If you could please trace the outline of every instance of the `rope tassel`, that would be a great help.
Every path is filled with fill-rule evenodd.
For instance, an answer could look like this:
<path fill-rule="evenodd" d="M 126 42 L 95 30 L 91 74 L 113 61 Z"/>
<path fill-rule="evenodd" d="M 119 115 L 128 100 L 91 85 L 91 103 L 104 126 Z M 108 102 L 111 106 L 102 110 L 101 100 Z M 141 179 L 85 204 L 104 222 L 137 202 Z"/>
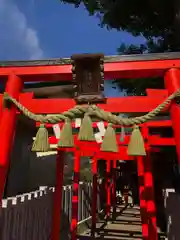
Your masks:
<path fill-rule="evenodd" d="M 95 138 L 92 125 L 92 121 L 89 115 L 87 114 L 85 114 L 81 125 L 79 133 L 78 138 L 80 141 L 95 141 Z"/>
<path fill-rule="evenodd" d="M 144 145 L 144 141 L 140 130 L 138 126 L 136 125 L 135 125 L 131 135 L 130 140 L 128 147 L 128 155 L 131 156 L 146 156 L 145 146 Z"/>
<path fill-rule="evenodd" d="M 57 147 L 65 147 L 69 148 L 74 147 L 74 139 L 72 130 L 72 126 L 71 121 L 68 117 L 65 121 L 65 123 L 61 132 L 60 139 L 58 143 Z"/>
<path fill-rule="evenodd" d="M 114 128 L 113 129 L 112 124 L 108 124 L 107 130 L 106 130 L 103 141 L 101 147 L 101 151 L 108 152 L 118 152 L 118 147 L 116 138 L 116 134 Z"/>
<path fill-rule="evenodd" d="M 41 124 L 39 129 L 36 135 L 34 142 L 32 146 L 32 151 L 37 152 L 45 152 L 49 151 L 50 148 L 48 136 L 48 131 L 45 126 L 44 124 Z"/>

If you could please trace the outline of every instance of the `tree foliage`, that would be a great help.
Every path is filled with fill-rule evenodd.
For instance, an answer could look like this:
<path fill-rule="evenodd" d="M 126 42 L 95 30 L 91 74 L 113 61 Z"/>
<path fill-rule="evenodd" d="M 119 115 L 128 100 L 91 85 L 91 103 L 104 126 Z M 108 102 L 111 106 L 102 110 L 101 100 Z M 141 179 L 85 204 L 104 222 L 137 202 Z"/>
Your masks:
<path fill-rule="evenodd" d="M 155 77 L 155 78 L 140 78 L 113 80 L 114 84 L 113 88 L 119 88 L 123 91 L 125 91 L 127 95 L 138 95 L 138 96 L 142 95 L 146 95 L 146 89 L 149 88 L 162 89 L 164 86 L 164 79 L 159 77 Z M 149 40 L 146 44 L 135 45 L 131 44 L 132 45 L 127 45 L 123 43 L 117 50 L 118 54 L 127 54 L 125 55 L 132 54 L 142 54 L 151 53 L 164 52 L 161 43 L 163 43 L 159 40 L 153 41 Z"/>
<path fill-rule="evenodd" d="M 135 79 L 127 79 L 113 80 L 114 84 L 113 88 L 118 88 L 121 90 L 125 91 L 126 94 L 130 96 L 141 96 L 146 95 L 146 90 L 147 88 L 158 89 L 162 89 L 164 84 L 163 83 L 163 79 L 161 78 L 144 78 L 138 79 L 139 78 Z"/>
<path fill-rule="evenodd" d="M 82 3 L 90 14 L 97 16 L 100 20 L 100 25 L 109 29 L 113 28 L 119 30 L 128 32 L 135 36 L 141 35 L 147 39 L 147 42 L 138 46 L 122 44 L 118 49 L 118 54 L 138 54 L 173 51 L 180 51 L 180 0 L 150 0 L 152 1 L 144 0 L 75 0 L 61 0 L 62 2 L 67 3 L 74 4 L 75 7 L 79 7 Z M 135 79 L 115 81 L 115 87 L 119 87 L 130 95 L 144 95 L 146 88 L 163 88 L 163 79 L 159 79 Z"/>
<path fill-rule="evenodd" d="M 126 31 L 131 33 L 135 36 L 142 35 L 147 39 L 150 40 L 154 37 L 161 39 L 161 45 L 163 49 L 176 51 L 180 49 L 179 43 L 180 17 L 180 0 L 174 0 L 171 1 L 167 0 L 153 0 L 149 1 L 145 0 L 86 0 L 61 0 L 62 2 L 74 4 L 76 8 L 83 4 L 91 15 L 96 15 L 100 20 L 100 25 L 104 27 L 116 29 Z"/>

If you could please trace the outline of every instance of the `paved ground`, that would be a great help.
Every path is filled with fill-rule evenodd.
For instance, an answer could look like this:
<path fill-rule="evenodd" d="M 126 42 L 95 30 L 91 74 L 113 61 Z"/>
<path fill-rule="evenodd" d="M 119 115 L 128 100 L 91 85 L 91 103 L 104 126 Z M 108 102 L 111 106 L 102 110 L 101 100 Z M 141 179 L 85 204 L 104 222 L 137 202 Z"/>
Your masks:
<path fill-rule="evenodd" d="M 98 221 L 97 226 L 96 232 L 97 232 L 94 238 L 93 239 L 91 235 L 89 230 L 78 239 L 82 240 L 99 239 L 99 240 L 103 239 L 108 240 L 115 240 L 113 239 L 120 240 L 127 240 L 142 239 L 141 228 L 141 223 L 139 207 L 129 208 L 128 208 L 123 211 L 121 206 L 117 207 L 117 212 L 116 217 L 112 218 L 116 220 L 113 221 L 112 219 L 106 223 L 103 222 L 105 221 Z M 160 239 L 165 239 L 165 237 L 160 237 Z"/>

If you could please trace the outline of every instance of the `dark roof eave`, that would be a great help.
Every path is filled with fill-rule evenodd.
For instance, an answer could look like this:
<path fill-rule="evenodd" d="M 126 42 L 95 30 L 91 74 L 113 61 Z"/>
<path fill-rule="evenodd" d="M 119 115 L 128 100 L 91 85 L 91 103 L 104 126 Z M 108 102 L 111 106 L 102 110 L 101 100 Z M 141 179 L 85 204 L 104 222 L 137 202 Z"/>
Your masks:
<path fill-rule="evenodd" d="M 180 53 L 178 52 L 170 52 L 168 53 L 159 53 L 141 54 L 125 55 L 105 56 L 104 61 L 105 62 L 122 62 L 139 61 L 143 61 L 162 60 L 167 60 L 180 59 Z M 43 66 L 60 65 L 71 64 L 71 59 L 69 58 L 56 58 L 52 59 L 34 60 L 14 61 L 0 61 L 0 67 L 14 67 L 33 66 Z"/>

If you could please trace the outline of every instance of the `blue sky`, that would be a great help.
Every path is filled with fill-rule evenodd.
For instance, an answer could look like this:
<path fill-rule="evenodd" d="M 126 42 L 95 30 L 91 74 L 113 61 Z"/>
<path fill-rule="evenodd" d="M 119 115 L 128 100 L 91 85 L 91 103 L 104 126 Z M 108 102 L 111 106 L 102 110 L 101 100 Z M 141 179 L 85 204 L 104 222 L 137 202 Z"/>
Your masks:
<path fill-rule="evenodd" d="M 58 0 L 0 0 L 0 33 L 1 31 L 0 40 L 0 60 L 5 60 L 36 59 L 60 57 L 68 57 L 75 53 L 98 52 L 102 52 L 106 55 L 111 55 L 116 54 L 117 47 L 123 42 L 130 44 L 131 43 L 140 43 L 143 41 L 143 37 L 134 38 L 129 34 L 113 30 L 109 31 L 98 26 L 99 20 L 95 17 L 89 16 L 86 10 L 82 7 L 75 9 L 73 5 L 63 4 Z"/>

